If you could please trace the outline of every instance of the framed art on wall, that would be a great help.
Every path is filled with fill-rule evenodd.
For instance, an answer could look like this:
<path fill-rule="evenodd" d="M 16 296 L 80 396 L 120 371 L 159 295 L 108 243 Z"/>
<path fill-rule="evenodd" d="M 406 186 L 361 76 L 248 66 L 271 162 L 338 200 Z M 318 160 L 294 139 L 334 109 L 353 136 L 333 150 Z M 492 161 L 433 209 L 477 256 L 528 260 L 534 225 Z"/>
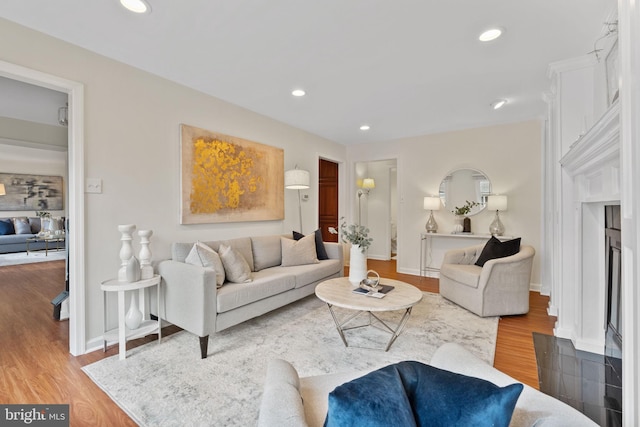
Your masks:
<path fill-rule="evenodd" d="M 181 131 L 181 224 L 188 224 L 278 220 L 284 219 L 284 150 L 255 142 L 182 124 Z"/>
<path fill-rule="evenodd" d="M 36 175 L 28 174 L 0 173 L 0 184 L 4 184 L 6 194 L 0 197 L 0 211 L 54 210 L 60 210 L 64 209 L 63 196 L 63 178 L 59 176 Z"/>

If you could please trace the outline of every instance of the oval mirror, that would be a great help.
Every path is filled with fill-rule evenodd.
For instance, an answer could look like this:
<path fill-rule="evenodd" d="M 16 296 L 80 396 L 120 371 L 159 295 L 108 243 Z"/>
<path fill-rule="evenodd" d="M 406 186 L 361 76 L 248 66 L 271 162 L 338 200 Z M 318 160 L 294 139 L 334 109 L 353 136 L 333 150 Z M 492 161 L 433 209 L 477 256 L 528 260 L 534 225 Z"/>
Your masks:
<path fill-rule="evenodd" d="M 464 206 L 467 201 L 478 203 L 473 207 L 467 215 L 474 215 L 482 211 L 486 206 L 487 198 L 491 193 L 491 183 L 487 176 L 482 172 L 472 169 L 460 169 L 450 172 L 442 181 L 439 188 L 439 195 L 443 204 L 451 213 L 457 208 Z"/>

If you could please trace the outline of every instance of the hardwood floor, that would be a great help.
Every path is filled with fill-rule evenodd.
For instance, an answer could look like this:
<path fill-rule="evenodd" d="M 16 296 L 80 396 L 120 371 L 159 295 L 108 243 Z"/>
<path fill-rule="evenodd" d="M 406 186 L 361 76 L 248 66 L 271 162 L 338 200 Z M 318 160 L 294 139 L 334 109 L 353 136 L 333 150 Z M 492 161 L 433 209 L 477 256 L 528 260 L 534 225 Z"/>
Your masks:
<path fill-rule="evenodd" d="M 117 353 L 117 346 L 113 346 L 105 353 L 98 351 L 78 357 L 71 356 L 68 351 L 68 322 L 53 320 L 51 300 L 64 288 L 64 260 L 45 263 L 0 267 L 0 372 L 0 404 L 70 404 L 70 426 L 136 426 L 134 422 L 103 392 L 82 372 L 81 367 Z M 537 370 L 533 346 L 532 331 L 551 334 L 555 318 L 546 315 L 547 298 L 531 292 L 531 310 L 527 315 L 507 317 L 500 320 L 495 360 L 495 366 L 518 380 L 537 388 Z M 406 281 L 425 291 L 438 292 L 438 280 L 397 273 L 395 261 L 388 262 L 369 260 L 369 267 L 379 272 L 381 276 Z M 127 343 L 129 348 L 154 340 L 154 336 Z M 175 327 L 163 328 L 163 336 L 178 331 Z"/>

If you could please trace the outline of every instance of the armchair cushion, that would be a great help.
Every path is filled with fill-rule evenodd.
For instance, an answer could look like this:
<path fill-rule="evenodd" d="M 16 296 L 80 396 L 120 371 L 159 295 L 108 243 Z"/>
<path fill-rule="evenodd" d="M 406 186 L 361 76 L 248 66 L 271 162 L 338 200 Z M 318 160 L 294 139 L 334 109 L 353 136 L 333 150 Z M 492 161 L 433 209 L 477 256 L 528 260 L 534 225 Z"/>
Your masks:
<path fill-rule="evenodd" d="M 518 238 L 502 242 L 494 236 L 492 236 L 483 249 L 479 257 L 475 263 L 475 265 L 482 267 L 488 260 L 505 257 L 517 254 L 519 252 L 520 246 L 521 238 Z"/>
<path fill-rule="evenodd" d="M 476 288 L 478 287 L 480 275 L 482 268 L 476 265 L 456 264 L 444 264 L 441 269 L 441 275 L 444 275 L 456 281 L 471 287 Z"/>

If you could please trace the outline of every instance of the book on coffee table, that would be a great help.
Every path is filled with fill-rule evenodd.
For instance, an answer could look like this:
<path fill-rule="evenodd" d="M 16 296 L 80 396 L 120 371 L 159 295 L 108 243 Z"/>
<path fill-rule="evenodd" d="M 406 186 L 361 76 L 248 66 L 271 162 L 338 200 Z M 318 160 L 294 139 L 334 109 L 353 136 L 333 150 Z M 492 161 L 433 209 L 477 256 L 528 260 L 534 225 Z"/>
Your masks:
<path fill-rule="evenodd" d="M 352 292 L 354 293 L 380 298 L 384 297 L 387 293 L 394 289 L 394 286 L 380 284 L 377 288 L 377 292 L 366 289 L 360 287 L 356 288 Z"/>

